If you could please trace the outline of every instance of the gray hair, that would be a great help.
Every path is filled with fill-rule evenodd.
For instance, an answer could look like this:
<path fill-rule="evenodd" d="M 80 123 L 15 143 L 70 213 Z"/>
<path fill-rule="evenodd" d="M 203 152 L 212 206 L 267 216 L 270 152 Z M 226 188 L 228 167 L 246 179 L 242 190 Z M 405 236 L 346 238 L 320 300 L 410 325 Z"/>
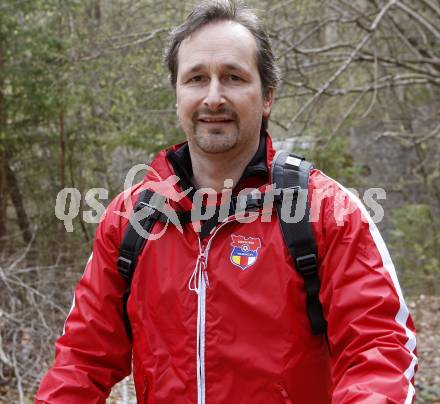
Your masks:
<path fill-rule="evenodd" d="M 198 4 L 190 13 L 184 23 L 172 30 L 169 37 L 169 46 L 166 48 L 164 58 L 170 73 L 171 84 L 176 88 L 178 65 L 178 53 L 181 42 L 197 30 L 206 25 L 213 22 L 224 21 L 232 21 L 240 24 L 249 30 L 254 37 L 257 45 L 256 60 L 262 84 L 263 97 L 267 96 L 270 88 L 276 88 L 280 81 L 280 72 L 276 64 L 269 37 L 263 26 L 262 22 L 253 11 L 245 6 L 240 2 L 233 0 L 205 0 Z"/>

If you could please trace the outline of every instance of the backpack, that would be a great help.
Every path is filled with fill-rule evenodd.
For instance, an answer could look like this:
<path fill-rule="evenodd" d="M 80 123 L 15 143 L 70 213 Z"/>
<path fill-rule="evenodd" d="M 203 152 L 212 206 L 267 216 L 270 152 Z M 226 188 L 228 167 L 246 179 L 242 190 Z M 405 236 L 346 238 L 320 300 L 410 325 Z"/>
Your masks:
<path fill-rule="evenodd" d="M 294 266 L 303 279 L 306 293 L 306 307 L 312 334 L 317 335 L 326 333 L 327 324 L 324 318 L 322 307 L 319 299 L 320 283 L 318 272 L 318 256 L 316 243 L 309 218 L 310 214 L 307 201 L 308 193 L 309 174 L 313 166 L 302 157 L 285 151 L 278 151 L 274 157 L 271 169 L 272 182 L 276 188 L 281 190 L 280 195 L 275 195 L 274 202 L 285 243 L 293 261 Z M 123 315 L 127 334 L 132 337 L 131 328 L 127 312 L 127 303 L 130 293 L 131 283 L 136 267 L 138 257 L 148 240 L 135 229 L 130 221 L 127 226 L 120 248 L 117 265 L 119 273 L 128 282 L 123 298 Z M 170 221 L 169 216 L 162 211 L 166 200 L 165 197 L 147 189 L 140 193 L 134 209 L 134 213 L 147 208 L 147 215 L 139 221 L 139 225 L 149 234 L 158 220 L 166 223 Z M 295 213 L 298 199 L 301 194 L 305 199 L 305 212 L 297 222 L 289 222 L 281 220 L 282 214 L 282 199 L 287 197 L 292 199 L 291 212 Z M 263 195 L 256 197 L 251 193 L 246 196 L 244 211 L 259 210 L 263 205 Z M 205 237 L 217 225 L 219 216 L 218 212 L 203 224 L 200 233 L 200 237 Z M 181 224 L 191 223 L 191 211 L 178 211 L 173 213 Z M 237 203 L 236 198 L 232 198 L 230 211 L 234 211 Z"/>

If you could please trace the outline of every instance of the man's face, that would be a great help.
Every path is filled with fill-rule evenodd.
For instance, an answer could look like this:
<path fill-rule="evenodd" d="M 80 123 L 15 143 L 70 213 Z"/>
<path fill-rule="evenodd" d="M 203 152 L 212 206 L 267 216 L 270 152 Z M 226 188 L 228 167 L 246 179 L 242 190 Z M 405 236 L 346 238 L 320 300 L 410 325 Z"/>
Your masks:
<path fill-rule="evenodd" d="M 233 149 L 238 152 L 258 141 L 262 117 L 269 116 L 272 104 L 273 91 L 263 100 L 261 81 L 256 61 L 256 41 L 250 32 L 240 24 L 228 21 L 224 21 L 205 25 L 182 42 L 178 54 L 178 70 L 176 87 L 177 111 L 180 122 L 190 144 L 197 152 L 212 153 L 223 153 Z"/>

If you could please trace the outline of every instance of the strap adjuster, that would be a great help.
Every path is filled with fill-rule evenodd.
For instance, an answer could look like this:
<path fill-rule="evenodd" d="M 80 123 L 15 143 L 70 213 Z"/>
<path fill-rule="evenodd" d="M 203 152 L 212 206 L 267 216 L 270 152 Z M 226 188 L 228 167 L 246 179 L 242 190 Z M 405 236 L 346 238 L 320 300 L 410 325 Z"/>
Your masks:
<path fill-rule="evenodd" d="M 299 271 L 304 277 L 316 275 L 318 266 L 317 263 L 317 259 L 316 254 L 310 254 L 302 256 L 296 258 L 296 263 L 298 271 Z"/>
<path fill-rule="evenodd" d="M 240 195 L 239 197 L 235 197 L 231 198 L 231 203 L 230 205 L 235 213 L 239 209 L 240 213 L 241 212 L 255 211 L 260 209 L 263 205 L 263 198 L 264 194 L 260 194 L 256 195 L 254 193 L 250 193 L 245 195 Z"/>
<path fill-rule="evenodd" d="M 119 273 L 127 280 L 129 279 L 130 269 L 132 264 L 132 260 L 121 256 L 119 256 L 117 261 L 117 265 Z"/>
<path fill-rule="evenodd" d="M 137 212 L 144 208 L 145 206 L 149 206 L 148 204 L 142 201 L 141 201 L 137 203 L 134 209 L 134 212 Z"/>
<path fill-rule="evenodd" d="M 294 187 L 282 188 L 280 191 L 280 195 L 282 201 L 284 197 L 285 196 L 293 198 L 291 199 L 297 198 L 301 188 L 300 186 L 292 186 Z"/>
<path fill-rule="evenodd" d="M 151 219 L 155 221 L 160 219 L 162 217 L 163 213 L 156 207 L 148 203 L 141 201 L 135 206 L 134 210 L 136 213 L 140 211 L 145 208 L 148 208 L 152 211 L 148 214 L 147 218 Z"/>
<path fill-rule="evenodd" d="M 262 204 L 262 198 L 257 197 L 252 194 L 248 194 L 247 197 L 245 210 L 247 211 L 252 210 L 257 210 L 261 208 Z"/>

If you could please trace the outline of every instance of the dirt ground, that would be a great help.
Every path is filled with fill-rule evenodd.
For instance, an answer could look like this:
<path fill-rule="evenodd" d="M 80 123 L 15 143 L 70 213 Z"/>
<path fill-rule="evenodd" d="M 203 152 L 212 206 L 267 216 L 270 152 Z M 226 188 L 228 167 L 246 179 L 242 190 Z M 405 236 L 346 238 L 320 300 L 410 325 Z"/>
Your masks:
<path fill-rule="evenodd" d="M 415 320 L 417 331 L 417 349 L 419 360 L 418 370 L 416 376 L 416 384 L 417 404 L 434 403 L 440 404 L 440 297 L 421 295 L 415 299 L 408 299 L 408 303 L 411 312 Z M 111 395 L 106 403 L 114 404 L 118 403 L 132 404 L 136 403 L 132 381 L 128 378 L 114 387 Z M 18 395 L 15 386 L 0 385 L 0 403 L 19 403 Z M 27 398 L 24 403 L 32 403 L 33 399 Z"/>
<path fill-rule="evenodd" d="M 440 403 L 440 303 L 440 297 L 437 297 L 420 295 L 416 300 L 410 301 L 409 305 L 410 311 L 413 315 L 415 321 L 417 333 L 417 350 L 419 361 L 415 385 L 416 385 L 417 403 Z"/>

